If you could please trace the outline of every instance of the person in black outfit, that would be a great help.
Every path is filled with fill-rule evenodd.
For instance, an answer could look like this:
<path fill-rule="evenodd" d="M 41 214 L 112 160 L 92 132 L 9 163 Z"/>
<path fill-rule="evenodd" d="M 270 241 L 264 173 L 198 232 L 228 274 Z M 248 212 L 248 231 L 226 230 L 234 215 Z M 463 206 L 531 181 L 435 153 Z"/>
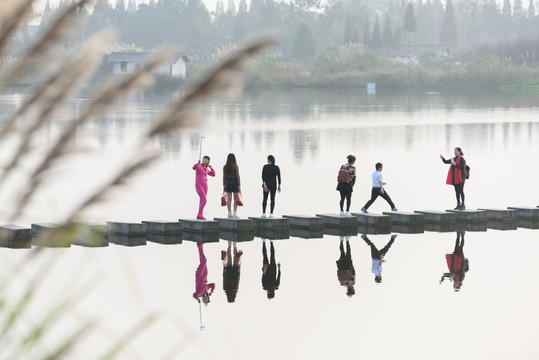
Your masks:
<path fill-rule="evenodd" d="M 281 272 L 280 267 L 280 263 L 276 265 L 275 254 L 275 250 L 272 242 L 270 239 L 270 259 L 268 259 L 266 244 L 266 239 L 262 239 L 263 241 L 263 249 L 262 247 L 263 254 L 262 283 L 263 289 L 267 291 L 267 296 L 269 300 L 275 297 L 275 290 L 277 290 L 280 284 Z"/>
<path fill-rule="evenodd" d="M 340 251 L 340 258 L 336 261 L 337 267 L 337 276 L 339 281 L 342 286 L 346 286 L 347 290 L 346 294 L 350 297 L 356 293 L 354 288 L 356 275 L 352 260 L 350 244 L 349 242 L 350 236 L 346 236 L 346 252 L 344 251 L 343 240 L 342 236 L 339 247 Z"/>
<path fill-rule="evenodd" d="M 269 217 L 272 218 L 275 205 L 275 199 L 276 191 L 281 192 L 281 176 L 279 167 L 275 165 L 275 159 L 273 155 L 269 155 L 267 158 L 268 164 L 264 165 L 262 172 L 263 188 L 263 200 L 262 205 L 263 211 L 262 218 L 266 218 L 266 211 L 268 195 L 270 195 L 270 213 Z"/>

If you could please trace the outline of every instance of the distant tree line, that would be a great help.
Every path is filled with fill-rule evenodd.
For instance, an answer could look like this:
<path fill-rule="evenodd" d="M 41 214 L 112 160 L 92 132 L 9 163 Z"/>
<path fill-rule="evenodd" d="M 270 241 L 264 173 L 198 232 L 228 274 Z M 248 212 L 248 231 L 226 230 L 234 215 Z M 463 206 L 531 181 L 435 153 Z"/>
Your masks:
<path fill-rule="evenodd" d="M 319 0 L 294 0 L 290 1 L 262 0 L 219 0 L 215 9 L 208 10 L 201 0 L 152 0 L 147 4 L 136 5 L 135 0 L 116 0 L 114 7 L 106 0 L 97 0 L 93 9 L 81 9 L 80 16 L 84 25 L 81 39 L 106 26 L 113 25 L 120 33 L 120 42 L 134 48 L 149 50 L 162 43 L 170 42 L 180 44 L 187 55 L 195 61 L 207 61 L 217 49 L 241 42 L 244 38 L 267 30 L 278 29 L 282 35 L 282 42 L 278 50 L 282 60 L 303 62 L 310 61 L 317 55 L 346 44 L 362 43 L 367 49 L 391 48 L 413 45 L 441 45 L 462 49 L 480 46 L 485 51 L 500 48 L 500 44 L 507 44 L 507 51 L 512 47 L 522 57 L 523 50 L 528 51 L 528 58 L 539 40 L 539 17 L 536 13 L 534 0 L 505 0 L 501 7 L 493 0 L 331 0 L 323 2 Z M 56 9 L 48 1 L 42 19 L 41 27 L 46 27 Z M 64 0 L 57 6 L 60 8 L 69 4 L 71 0 Z"/>

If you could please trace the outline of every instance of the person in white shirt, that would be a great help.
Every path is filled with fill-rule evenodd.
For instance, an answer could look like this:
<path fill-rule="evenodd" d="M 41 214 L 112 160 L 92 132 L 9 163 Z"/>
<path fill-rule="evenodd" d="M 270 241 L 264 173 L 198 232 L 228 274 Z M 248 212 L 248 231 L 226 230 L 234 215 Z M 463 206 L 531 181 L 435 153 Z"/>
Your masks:
<path fill-rule="evenodd" d="M 391 211 L 398 211 L 390 197 L 387 193 L 384 188 L 385 182 L 383 182 L 382 172 L 383 168 L 383 163 L 376 163 L 375 167 L 376 171 L 372 173 L 372 185 L 371 198 L 364 206 L 361 210 L 364 213 L 368 213 L 367 210 L 377 198 L 379 196 L 385 199 L 391 207 Z"/>

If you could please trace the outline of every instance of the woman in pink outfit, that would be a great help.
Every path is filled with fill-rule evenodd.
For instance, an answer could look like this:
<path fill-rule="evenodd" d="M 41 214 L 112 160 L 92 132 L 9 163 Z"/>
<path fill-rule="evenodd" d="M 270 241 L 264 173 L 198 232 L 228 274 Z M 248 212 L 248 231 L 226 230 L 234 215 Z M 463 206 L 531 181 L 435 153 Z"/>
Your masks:
<path fill-rule="evenodd" d="M 210 296 L 213 292 L 215 288 L 215 283 L 208 284 L 207 281 L 208 272 L 207 265 L 207 260 L 204 254 L 203 249 L 203 243 L 197 243 L 198 250 L 199 254 L 200 263 L 195 273 L 195 293 L 194 291 L 193 296 L 198 302 L 202 301 L 206 306 L 210 301 Z"/>
<path fill-rule="evenodd" d="M 195 165 L 194 163 L 193 168 L 196 172 L 196 176 L 195 187 L 198 195 L 200 196 L 199 209 L 197 216 L 197 219 L 205 220 L 203 213 L 204 208 L 207 202 L 207 194 L 208 190 L 207 179 L 207 175 L 214 177 L 215 175 L 215 171 L 209 163 L 211 158 L 208 156 L 204 156 L 201 164 L 200 159 Z"/>

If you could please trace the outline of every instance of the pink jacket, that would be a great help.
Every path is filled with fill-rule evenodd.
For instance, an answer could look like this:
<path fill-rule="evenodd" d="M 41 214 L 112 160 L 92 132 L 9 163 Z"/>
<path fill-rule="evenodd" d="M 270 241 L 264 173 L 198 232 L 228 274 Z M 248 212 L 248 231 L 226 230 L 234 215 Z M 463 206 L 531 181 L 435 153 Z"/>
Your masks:
<path fill-rule="evenodd" d="M 215 170 L 212 168 L 205 168 L 203 164 L 201 163 L 197 163 L 193 165 L 193 170 L 197 171 L 196 172 L 196 179 L 195 184 L 207 183 L 207 175 L 214 177 L 216 174 L 215 175 Z"/>

